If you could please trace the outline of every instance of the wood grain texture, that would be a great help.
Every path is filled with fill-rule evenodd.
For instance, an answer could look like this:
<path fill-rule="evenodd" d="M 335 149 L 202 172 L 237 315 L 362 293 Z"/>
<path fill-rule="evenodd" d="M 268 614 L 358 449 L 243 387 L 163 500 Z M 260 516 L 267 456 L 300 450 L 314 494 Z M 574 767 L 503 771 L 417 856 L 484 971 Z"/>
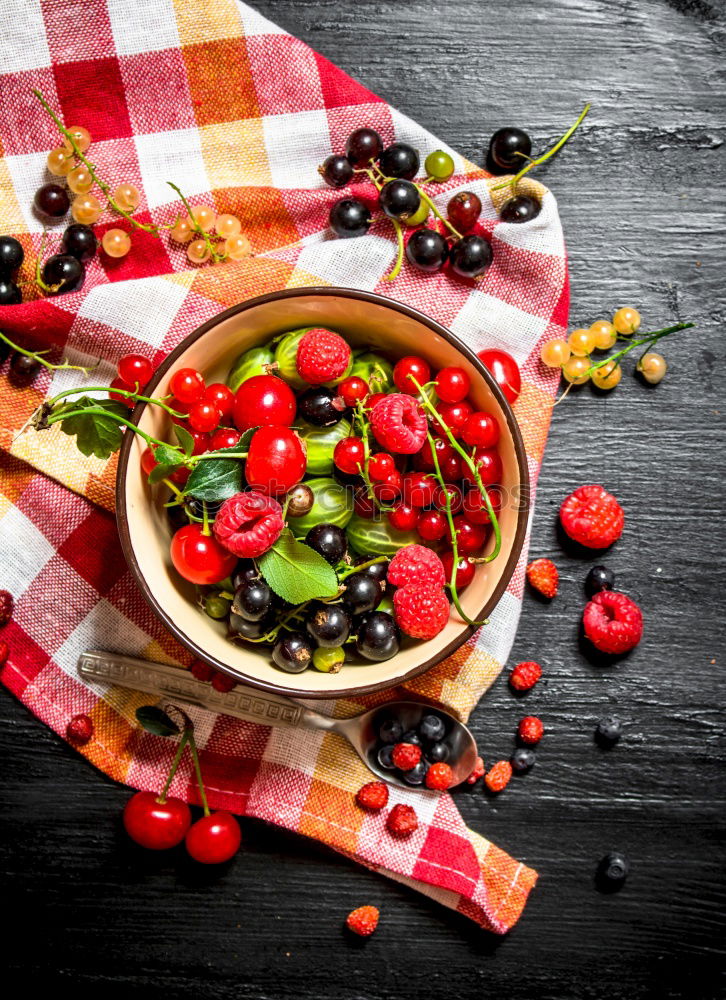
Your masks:
<path fill-rule="evenodd" d="M 128 792 L 101 776 L 3 692 L 1 850 L 6 912 L 13 920 L 4 964 L 29 980 L 109 997 L 150 996 L 284 1000 L 507 997 L 517 1000 L 716 998 L 723 995 L 724 947 L 724 615 L 723 449 L 724 289 L 725 12 L 722 2 L 703 0 L 462 0 L 431 3 L 384 0 L 256 0 L 257 7 L 477 162 L 490 133 L 505 123 L 529 129 L 538 149 L 557 137 L 588 99 L 594 107 L 573 146 L 539 173 L 558 196 L 571 261 L 573 326 L 588 323 L 626 303 L 638 305 L 650 330 L 682 317 L 699 328 L 664 345 L 670 375 L 654 390 L 627 374 L 614 394 L 603 397 L 585 386 L 557 408 L 542 472 L 532 554 L 554 554 L 562 571 L 561 595 L 547 607 L 528 594 L 512 660 L 539 658 L 547 680 L 523 700 L 515 700 L 501 677 L 471 720 L 489 760 L 507 756 L 523 706 L 542 715 L 548 728 L 534 771 L 496 800 L 468 790 L 457 797 L 469 824 L 540 871 L 542 878 L 518 927 L 505 939 L 496 938 L 401 887 L 367 873 L 308 841 L 257 823 L 245 823 L 247 850 L 227 871 L 195 873 L 181 858 L 151 858 L 127 845 L 117 821 Z M 571 489 L 586 481 L 600 481 L 617 493 L 627 513 L 626 532 L 606 561 L 645 610 L 646 632 L 640 648 L 615 668 L 596 667 L 577 643 L 586 562 L 562 552 L 555 530 L 556 507 Z M 629 855 L 633 872 L 623 892 L 604 897 L 593 886 L 594 865 L 612 847 Z M 364 902 L 382 907 L 381 930 L 361 949 L 342 939 L 342 916 Z M 628 721 L 620 746 L 603 752 L 592 742 L 595 721 L 612 710 Z"/>

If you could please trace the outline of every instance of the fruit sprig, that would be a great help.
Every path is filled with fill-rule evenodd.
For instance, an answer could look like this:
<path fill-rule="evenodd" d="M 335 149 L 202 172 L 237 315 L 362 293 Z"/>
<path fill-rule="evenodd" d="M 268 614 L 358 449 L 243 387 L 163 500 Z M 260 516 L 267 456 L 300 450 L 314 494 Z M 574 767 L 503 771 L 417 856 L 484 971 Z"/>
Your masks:
<path fill-rule="evenodd" d="M 500 190 L 509 186 L 515 194 L 519 181 L 533 168 L 544 163 L 560 150 L 570 139 L 579 127 L 591 108 L 591 104 L 587 103 L 575 122 L 548 151 L 535 158 L 532 157 L 520 149 L 515 148 L 511 150 L 510 156 L 529 161 L 512 178 L 492 187 L 493 191 Z"/>
<path fill-rule="evenodd" d="M 88 375 L 97 365 L 89 367 L 69 364 L 65 359 L 59 364 L 48 361 L 45 357 L 53 348 L 42 351 L 32 351 L 22 347 L 14 342 L 0 331 L 0 341 L 8 346 L 15 354 L 26 358 L 35 363 L 33 372 L 38 371 L 38 366 L 42 366 L 51 371 L 70 370 L 78 370 Z M 26 363 L 24 375 L 28 376 L 30 370 L 30 366 Z M 101 387 L 104 390 L 108 387 Z"/>

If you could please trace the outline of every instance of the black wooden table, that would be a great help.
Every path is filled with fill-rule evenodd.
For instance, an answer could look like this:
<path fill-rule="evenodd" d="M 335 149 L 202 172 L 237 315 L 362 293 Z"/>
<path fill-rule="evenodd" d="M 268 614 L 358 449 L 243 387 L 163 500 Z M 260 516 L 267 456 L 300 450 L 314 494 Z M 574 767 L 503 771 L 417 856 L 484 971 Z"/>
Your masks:
<path fill-rule="evenodd" d="M 721 0 L 450 0 L 431 3 L 379 0 L 255 0 L 258 8 L 478 162 L 490 132 L 506 123 L 524 126 L 543 147 L 591 100 L 594 108 L 572 147 L 539 173 L 558 195 L 570 255 L 573 326 L 586 324 L 626 303 L 639 307 L 650 330 L 680 318 L 697 321 L 697 329 L 663 345 L 671 370 L 659 388 L 646 388 L 628 373 L 614 394 L 599 397 L 587 386 L 557 407 L 541 478 L 532 552 L 556 556 L 562 575 L 561 594 L 549 608 L 528 595 L 512 657 L 540 659 L 548 677 L 531 700 L 549 729 L 534 771 L 494 800 L 477 791 L 457 795 L 469 824 L 542 873 L 519 927 L 501 940 L 415 894 L 355 867 L 311 842 L 258 823 L 245 823 L 246 850 L 228 872 L 199 874 L 131 849 L 117 822 L 128 791 L 98 773 L 2 691 L 2 866 L 7 933 L 4 965 L 34 982 L 75 987 L 75 995 L 256 998 L 470 998 L 713 998 L 719 994 L 726 939 L 723 890 L 724 626 L 723 487 L 724 273 L 724 7 Z M 587 564 L 562 552 L 554 530 L 557 505 L 572 488 L 593 480 L 613 489 L 627 512 L 626 531 L 607 561 L 645 611 L 645 637 L 636 653 L 612 669 L 593 667 L 576 642 Z M 486 756 L 507 756 L 521 707 L 501 677 L 472 718 Z M 592 884 L 596 860 L 612 847 L 628 854 L 633 871 L 622 893 L 601 896 Z M 339 926 L 347 910 L 368 901 L 382 907 L 382 926 L 362 950 L 344 940 Z M 614 710 L 627 721 L 622 743 L 608 753 L 593 744 L 594 722 Z"/>

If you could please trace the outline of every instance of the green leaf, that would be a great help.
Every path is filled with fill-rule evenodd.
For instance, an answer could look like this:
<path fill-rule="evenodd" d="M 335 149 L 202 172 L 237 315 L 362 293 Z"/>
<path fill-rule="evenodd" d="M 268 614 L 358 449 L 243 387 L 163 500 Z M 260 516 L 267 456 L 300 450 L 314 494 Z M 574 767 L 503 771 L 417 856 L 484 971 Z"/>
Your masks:
<path fill-rule="evenodd" d="M 157 707 L 148 705 L 140 707 L 136 711 L 136 718 L 140 725 L 147 731 L 159 736 L 167 737 L 179 734 L 180 729 L 164 711 Z"/>
<path fill-rule="evenodd" d="M 107 459 L 121 447 L 123 433 L 118 418 L 128 416 L 128 410 L 124 404 L 109 400 L 96 400 L 86 396 L 58 408 L 55 413 L 69 413 L 60 423 L 61 429 L 67 435 L 76 437 L 76 446 L 81 453 L 87 456 L 94 455 L 101 459 Z M 83 412 L 91 410 L 104 412 Z"/>
<path fill-rule="evenodd" d="M 215 501 L 227 499 L 240 492 L 242 487 L 242 466 L 239 459 L 210 459 L 200 461 L 195 467 L 186 483 L 185 495 L 192 495 L 200 500 Z M 224 449 L 219 452 L 229 451 L 234 449 Z"/>
<path fill-rule="evenodd" d="M 338 589 L 337 577 L 333 568 L 322 556 L 307 545 L 296 540 L 289 529 L 285 529 L 274 546 L 260 557 L 258 561 L 259 570 L 269 585 L 279 596 L 293 604 L 299 604 L 314 598 L 335 596 Z"/>
<path fill-rule="evenodd" d="M 173 468 L 179 466 L 182 462 L 184 456 L 178 448 L 167 444 L 157 445 L 154 451 L 154 457 L 158 464 Z"/>
<path fill-rule="evenodd" d="M 148 476 L 148 481 L 150 485 L 153 485 L 160 482 L 168 477 L 174 470 L 176 466 L 162 465 L 156 465 L 151 471 Z"/>
<path fill-rule="evenodd" d="M 186 457 L 192 456 L 194 445 L 194 438 L 187 429 L 180 425 L 175 423 L 174 428 L 175 435 Z"/>

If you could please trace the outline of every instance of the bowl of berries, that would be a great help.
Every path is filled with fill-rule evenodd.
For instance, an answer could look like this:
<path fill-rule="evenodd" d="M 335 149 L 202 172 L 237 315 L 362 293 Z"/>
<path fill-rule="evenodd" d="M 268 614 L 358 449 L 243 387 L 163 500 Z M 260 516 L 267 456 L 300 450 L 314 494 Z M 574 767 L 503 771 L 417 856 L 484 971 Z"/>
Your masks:
<path fill-rule="evenodd" d="M 522 437 L 505 392 L 479 358 L 443 326 L 412 308 L 369 292 L 336 288 L 298 288 L 241 302 L 199 327 L 175 349 L 133 398 L 135 434 L 125 434 L 118 466 L 117 511 L 124 554 L 145 597 L 164 624 L 199 660 L 235 680 L 266 690 L 313 698 L 357 694 L 389 688 L 428 669 L 461 647 L 484 622 L 508 585 L 524 541 L 528 509 L 528 472 Z"/>

